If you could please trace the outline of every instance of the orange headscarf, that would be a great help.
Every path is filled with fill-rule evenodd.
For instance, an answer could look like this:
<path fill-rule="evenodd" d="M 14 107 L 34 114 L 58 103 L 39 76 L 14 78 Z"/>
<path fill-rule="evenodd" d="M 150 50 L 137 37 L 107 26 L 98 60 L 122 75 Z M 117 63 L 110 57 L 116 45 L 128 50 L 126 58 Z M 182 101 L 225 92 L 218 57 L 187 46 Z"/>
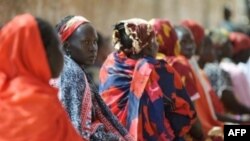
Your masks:
<path fill-rule="evenodd" d="M 205 32 L 203 27 L 198 23 L 194 21 L 189 19 L 190 20 L 185 20 L 181 22 L 181 24 L 189 29 L 192 33 L 194 37 L 197 48 L 198 47 L 200 46 L 205 35 Z"/>
<path fill-rule="evenodd" d="M 242 33 L 237 32 L 233 32 L 229 34 L 229 38 L 233 45 L 233 53 L 235 54 L 247 49 L 250 49 L 250 38 L 246 35 Z"/>
<path fill-rule="evenodd" d="M 180 51 L 177 34 L 176 33 L 174 29 L 169 21 L 165 19 L 154 19 L 150 20 L 151 25 L 152 24 L 154 31 L 156 35 L 156 38 L 158 42 L 159 46 L 159 52 L 165 55 L 166 56 L 174 56 L 179 55 Z"/>
<path fill-rule="evenodd" d="M 51 74 L 42 41 L 41 40 L 38 27 L 34 17 L 29 14 L 25 14 L 16 17 L 3 27 L 0 34 L 0 63 L 1 61 L 0 70 L 0 141 L 25 141 L 29 140 L 40 141 L 50 140 L 57 141 L 69 141 L 73 140 L 80 141 L 82 140 L 73 128 L 68 119 L 66 114 L 57 97 L 57 90 L 51 87 L 48 82 L 51 77 Z"/>

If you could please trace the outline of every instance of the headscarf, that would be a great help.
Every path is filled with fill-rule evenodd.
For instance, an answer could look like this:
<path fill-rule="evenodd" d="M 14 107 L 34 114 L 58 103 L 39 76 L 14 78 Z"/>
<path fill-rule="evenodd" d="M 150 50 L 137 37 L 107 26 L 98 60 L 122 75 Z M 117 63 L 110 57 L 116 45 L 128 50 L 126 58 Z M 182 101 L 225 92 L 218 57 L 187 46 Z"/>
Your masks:
<path fill-rule="evenodd" d="M 29 14 L 24 14 L 16 17 L 3 27 L 0 34 L 0 63 L 1 61 L 0 70 L 0 126 L 0 140 L 22 141 L 31 140 L 42 141 L 46 140 L 61 141 L 68 141 L 72 140 L 81 141 L 81 137 L 76 133 L 73 127 L 70 123 L 65 112 L 58 99 L 57 95 L 57 90 L 51 87 L 48 82 L 51 77 L 51 73 L 50 70 L 38 27 L 34 17 Z"/>
<path fill-rule="evenodd" d="M 208 34 L 211 38 L 213 43 L 221 45 L 229 40 L 229 33 L 226 29 L 222 28 L 217 28 L 219 29 L 213 29 L 208 31 Z"/>
<path fill-rule="evenodd" d="M 167 61 L 167 63 L 173 67 L 181 74 L 182 80 L 187 90 L 189 95 L 192 100 L 195 100 L 199 98 L 199 94 L 197 93 L 197 89 L 195 85 L 194 76 L 190 65 L 185 57 L 180 55 L 180 48 L 177 35 L 176 32 L 171 24 L 168 20 L 164 19 L 152 19 L 150 22 L 153 26 L 158 41 L 159 47 L 159 52 L 157 55 L 157 59 L 159 60 L 163 60 Z"/>
<path fill-rule="evenodd" d="M 141 52 L 141 50 L 149 45 L 154 37 L 154 33 L 152 28 L 150 24 L 146 21 L 142 19 L 136 18 L 132 18 L 134 19 L 123 20 L 117 23 L 124 23 L 125 31 L 126 33 L 132 41 L 132 53 L 137 54 Z M 115 45 L 115 49 L 119 51 L 122 46 L 122 45 L 120 42 L 119 32 L 116 30 L 114 30 L 113 33 L 113 41 Z"/>
<path fill-rule="evenodd" d="M 229 38 L 233 45 L 233 53 L 235 54 L 240 52 L 246 49 L 250 49 L 250 38 L 246 35 L 242 33 L 236 32 L 231 32 L 229 36 Z"/>
<path fill-rule="evenodd" d="M 68 21 L 59 29 L 59 34 L 58 32 L 60 39 L 61 37 L 62 42 L 66 41 L 75 30 L 81 25 L 85 23 L 89 23 L 89 19 L 88 21 L 85 17 L 79 16 L 75 16 Z"/>
<path fill-rule="evenodd" d="M 183 20 L 181 23 L 181 25 L 185 26 L 186 28 L 190 29 L 194 37 L 196 45 L 196 47 L 199 47 L 200 46 L 205 35 L 205 32 L 203 27 L 201 26 L 203 25 L 201 25 L 195 21 L 189 19 L 187 20 Z"/>
<path fill-rule="evenodd" d="M 153 19 L 149 21 L 152 26 L 156 35 L 156 38 L 158 42 L 159 46 L 159 52 L 162 53 L 167 56 L 174 56 L 179 55 L 180 51 L 180 49 L 177 35 L 171 24 L 168 20 L 164 19 Z"/>

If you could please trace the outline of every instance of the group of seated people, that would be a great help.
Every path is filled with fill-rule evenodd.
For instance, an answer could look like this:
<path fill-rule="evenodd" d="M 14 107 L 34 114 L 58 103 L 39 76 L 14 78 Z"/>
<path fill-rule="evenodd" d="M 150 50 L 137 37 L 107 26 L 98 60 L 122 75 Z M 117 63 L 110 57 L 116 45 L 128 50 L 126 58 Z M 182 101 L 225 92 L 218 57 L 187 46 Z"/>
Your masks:
<path fill-rule="evenodd" d="M 93 65 L 100 50 L 105 51 L 98 46 L 99 39 L 95 28 L 91 22 L 84 17 L 72 15 L 64 18 L 54 27 L 46 21 L 26 13 L 15 17 L 0 28 L 0 141 L 7 141 L 125 141 L 203 141 L 207 140 L 218 141 L 223 141 L 223 125 L 228 124 L 250 124 L 250 37 L 244 33 L 228 31 L 222 28 L 205 30 L 203 26 L 194 20 L 183 20 L 177 25 L 166 19 L 152 19 L 148 21 L 138 18 L 127 19 L 119 21 L 114 26 L 112 38 L 114 50 L 107 56 L 103 57 L 99 72 L 99 83 L 97 87 L 89 70 Z"/>

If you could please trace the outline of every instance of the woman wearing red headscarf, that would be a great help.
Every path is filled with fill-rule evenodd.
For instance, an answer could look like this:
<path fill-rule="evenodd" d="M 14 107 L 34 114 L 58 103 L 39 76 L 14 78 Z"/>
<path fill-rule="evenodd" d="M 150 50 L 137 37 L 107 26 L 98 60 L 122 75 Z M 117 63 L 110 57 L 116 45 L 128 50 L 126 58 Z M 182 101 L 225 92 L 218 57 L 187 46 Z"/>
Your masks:
<path fill-rule="evenodd" d="M 248 36 L 243 34 L 244 33 L 233 32 L 229 34 L 228 38 L 231 42 L 233 46 L 233 49 L 232 60 L 229 59 L 226 61 L 221 62 L 220 67 L 221 65 L 222 69 L 229 73 L 232 81 L 233 87 L 233 92 L 235 93 L 235 97 L 243 104 L 249 108 L 250 108 L 250 102 L 249 104 L 250 96 L 250 87 L 249 83 L 247 79 L 248 78 L 244 73 L 244 69 L 240 67 L 242 66 L 240 64 L 246 63 L 249 58 L 249 55 L 250 41 Z"/>
<path fill-rule="evenodd" d="M 16 17 L 8 23 L 1 29 L 0 38 L 0 63 L 1 61 L 0 70 L 0 141 L 25 141 L 29 140 L 36 141 L 47 141 L 51 140 L 56 141 L 81 141 L 81 138 L 74 129 L 67 117 L 66 113 L 60 103 L 57 96 L 57 90 L 51 87 L 48 82 L 51 77 L 58 77 L 61 70 L 63 61 L 61 53 L 58 48 L 59 44 L 58 38 L 49 24 L 40 19 L 36 19 L 29 14 L 25 14 Z"/>
<path fill-rule="evenodd" d="M 222 125 L 215 120 L 214 121 L 213 115 L 211 112 L 204 94 L 204 90 L 202 88 L 200 83 L 192 69 L 191 65 L 190 65 L 188 60 L 182 55 L 180 55 L 180 48 L 178 42 L 177 35 L 175 31 L 169 21 L 165 20 L 157 19 L 152 21 L 153 26 L 156 34 L 159 45 L 159 50 L 158 59 L 165 59 L 170 65 L 174 67 L 177 72 L 179 73 L 182 78 L 182 80 L 186 87 L 187 91 L 189 94 L 191 98 L 192 98 L 195 93 L 189 88 L 194 88 L 195 92 L 199 94 L 194 101 L 197 114 L 202 126 L 202 128 L 205 134 L 214 126 L 218 125 Z M 201 127 L 199 127 L 199 123 L 195 124 L 199 130 L 197 131 L 201 130 Z M 192 49 L 191 51 L 187 50 L 187 53 L 192 52 Z M 197 137 L 197 132 L 193 134 Z"/>

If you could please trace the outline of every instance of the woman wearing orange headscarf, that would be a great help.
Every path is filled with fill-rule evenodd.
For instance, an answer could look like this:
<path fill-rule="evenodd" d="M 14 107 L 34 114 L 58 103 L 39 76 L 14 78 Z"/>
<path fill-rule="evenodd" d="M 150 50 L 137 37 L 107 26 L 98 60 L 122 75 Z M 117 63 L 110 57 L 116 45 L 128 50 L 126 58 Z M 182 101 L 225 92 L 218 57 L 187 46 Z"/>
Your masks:
<path fill-rule="evenodd" d="M 159 44 L 159 52 L 158 59 L 163 59 L 167 60 L 167 62 L 175 68 L 177 72 L 181 75 L 183 82 L 186 86 L 187 91 L 188 91 L 192 99 L 192 92 L 189 87 L 191 87 L 195 88 L 196 93 L 198 93 L 198 98 L 194 99 L 195 106 L 199 120 L 200 120 L 202 127 L 205 133 L 206 134 L 213 126 L 220 125 L 222 125 L 212 118 L 214 117 L 209 108 L 208 105 L 205 95 L 200 83 L 192 69 L 192 68 L 187 59 L 182 55 L 180 55 L 180 49 L 178 45 L 178 42 L 177 35 L 172 26 L 170 22 L 166 20 L 156 19 L 157 20 L 152 20 L 152 22 Z M 198 122 L 196 125 L 199 126 Z M 187 85 L 192 85 L 190 86 Z"/>
<path fill-rule="evenodd" d="M 82 140 L 68 120 L 67 116 L 57 97 L 57 90 L 51 87 L 48 82 L 51 77 L 58 77 L 62 67 L 62 56 L 58 48 L 59 42 L 56 35 L 50 25 L 42 20 L 36 19 L 29 14 L 25 14 L 16 17 L 1 29 L 0 38 L 1 39 L 0 46 L 0 63 L 1 61 L 0 70 L 0 141 L 25 141 L 29 140 L 36 141 L 46 141 L 50 140 L 57 141 L 80 141 Z"/>

